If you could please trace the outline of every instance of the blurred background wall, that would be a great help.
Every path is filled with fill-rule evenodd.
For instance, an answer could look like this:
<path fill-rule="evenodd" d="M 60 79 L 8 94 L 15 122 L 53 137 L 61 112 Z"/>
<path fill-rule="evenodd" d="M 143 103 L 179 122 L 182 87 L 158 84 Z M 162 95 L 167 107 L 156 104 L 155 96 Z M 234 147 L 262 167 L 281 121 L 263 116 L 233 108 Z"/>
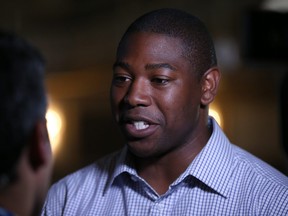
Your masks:
<path fill-rule="evenodd" d="M 222 127 L 232 142 L 254 154 L 286 174 L 288 174 L 288 156 L 285 152 L 284 134 L 287 138 L 288 128 L 282 127 L 284 118 L 282 113 L 286 113 L 287 105 L 284 110 L 280 105 L 288 101 L 286 92 L 286 99 L 281 101 L 281 91 L 284 78 L 288 71 L 287 62 L 288 33 L 287 6 L 288 0 L 272 0 L 273 4 L 269 1 L 253 0 L 125 0 L 105 0 L 100 1 L 90 0 L 54 0 L 26 1 L 6 0 L 0 2 L 0 28 L 14 31 L 25 37 L 42 50 L 47 60 L 47 85 L 51 110 L 59 114 L 53 119 L 62 125 L 59 133 L 56 131 L 54 143 L 59 144 L 54 150 L 55 163 L 53 181 L 57 180 L 67 174 L 92 162 L 96 159 L 121 147 L 124 142 L 112 119 L 109 104 L 109 88 L 115 52 L 117 44 L 128 25 L 136 18 L 149 10 L 165 7 L 173 7 L 186 10 L 200 17 L 207 25 L 215 41 L 219 64 L 222 74 L 222 80 L 218 95 L 212 107 L 218 111 L 222 122 Z M 256 13 L 269 7 L 269 11 L 276 9 L 281 9 L 276 14 L 263 16 Z M 57 124 L 51 126 L 55 131 Z"/>

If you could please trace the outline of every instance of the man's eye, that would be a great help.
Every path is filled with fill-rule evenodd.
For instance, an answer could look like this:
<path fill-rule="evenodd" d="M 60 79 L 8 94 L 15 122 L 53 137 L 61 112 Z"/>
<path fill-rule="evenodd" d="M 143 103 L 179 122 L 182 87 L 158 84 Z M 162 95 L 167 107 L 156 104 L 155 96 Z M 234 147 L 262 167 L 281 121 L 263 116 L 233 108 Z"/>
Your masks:
<path fill-rule="evenodd" d="M 128 77 L 124 76 L 116 76 L 113 78 L 114 82 L 118 83 L 122 83 L 126 82 L 130 80 Z"/>
<path fill-rule="evenodd" d="M 155 78 L 151 81 L 154 83 L 164 85 L 168 83 L 170 81 L 168 79 L 162 78 Z"/>

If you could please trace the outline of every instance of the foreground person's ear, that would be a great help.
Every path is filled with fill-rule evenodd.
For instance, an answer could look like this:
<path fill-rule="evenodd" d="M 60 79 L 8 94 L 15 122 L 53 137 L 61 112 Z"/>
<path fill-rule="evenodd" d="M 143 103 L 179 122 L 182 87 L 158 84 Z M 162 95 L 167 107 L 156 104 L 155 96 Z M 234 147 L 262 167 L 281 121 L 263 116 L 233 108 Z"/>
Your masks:
<path fill-rule="evenodd" d="M 201 80 L 202 90 L 201 102 L 203 106 L 206 106 L 210 104 L 214 99 L 217 93 L 218 88 L 221 75 L 219 69 L 216 67 L 212 67 L 204 73 Z"/>
<path fill-rule="evenodd" d="M 35 126 L 33 130 L 32 136 L 30 140 L 29 151 L 31 167 L 36 170 L 43 165 L 45 165 L 50 159 L 52 153 L 51 152 L 51 147 L 50 145 L 48 133 L 46 125 L 46 121 L 38 121 L 35 125 Z"/>

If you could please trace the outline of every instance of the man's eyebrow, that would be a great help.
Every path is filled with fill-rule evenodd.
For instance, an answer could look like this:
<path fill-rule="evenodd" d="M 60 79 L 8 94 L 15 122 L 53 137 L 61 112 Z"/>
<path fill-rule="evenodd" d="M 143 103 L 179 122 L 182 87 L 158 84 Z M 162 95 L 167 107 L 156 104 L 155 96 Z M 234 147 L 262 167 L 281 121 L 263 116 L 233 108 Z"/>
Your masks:
<path fill-rule="evenodd" d="M 176 71 L 176 68 L 171 65 L 167 63 L 159 63 L 155 64 L 147 64 L 145 67 L 146 70 L 151 70 L 155 69 L 166 68 L 171 70 Z"/>
<path fill-rule="evenodd" d="M 169 69 L 173 71 L 176 71 L 176 68 L 171 65 L 172 64 L 166 63 L 157 63 L 153 64 L 149 64 L 145 65 L 145 70 L 153 70 L 158 69 L 165 68 Z M 118 67 L 122 68 L 128 70 L 132 67 L 128 64 L 129 63 L 118 61 L 114 63 L 113 68 L 114 70 L 117 66 Z"/>
<path fill-rule="evenodd" d="M 130 67 L 130 65 L 129 64 L 125 62 L 118 61 L 113 64 L 113 69 L 117 68 L 115 67 L 120 67 L 125 69 L 129 69 Z"/>

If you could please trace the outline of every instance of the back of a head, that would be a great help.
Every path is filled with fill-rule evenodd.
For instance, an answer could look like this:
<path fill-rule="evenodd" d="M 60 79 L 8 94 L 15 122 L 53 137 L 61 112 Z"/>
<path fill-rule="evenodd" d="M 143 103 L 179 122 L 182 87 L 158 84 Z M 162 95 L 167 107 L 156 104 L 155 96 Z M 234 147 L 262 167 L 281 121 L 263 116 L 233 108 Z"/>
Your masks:
<path fill-rule="evenodd" d="M 201 76 L 205 71 L 212 67 L 217 65 L 216 56 L 213 41 L 204 24 L 200 19 L 190 14 L 180 10 L 176 9 L 164 8 L 147 13 L 143 15 L 134 21 L 128 28 L 121 40 L 118 47 L 117 56 L 119 54 L 125 41 L 129 35 L 135 32 L 147 32 L 163 34 L 171 37 L 178 38 L 183 41 L 183 55 L 190 61 L 193 66 L 195 71 Z"/>
<path fill-rule="evenodd" d="M 29 136 L 34 125 L 37 120 L 45 117 L 47 102 L 44 84 L 44 59 L 37 49 L 30 45 L 27 41 L 12 33 L 0 31 L 0 117 L 0 186 L 6 179 L 13 180 L 15 177 L 13 172 L 19 156 L 24 147 L 28 142 Z"/>

